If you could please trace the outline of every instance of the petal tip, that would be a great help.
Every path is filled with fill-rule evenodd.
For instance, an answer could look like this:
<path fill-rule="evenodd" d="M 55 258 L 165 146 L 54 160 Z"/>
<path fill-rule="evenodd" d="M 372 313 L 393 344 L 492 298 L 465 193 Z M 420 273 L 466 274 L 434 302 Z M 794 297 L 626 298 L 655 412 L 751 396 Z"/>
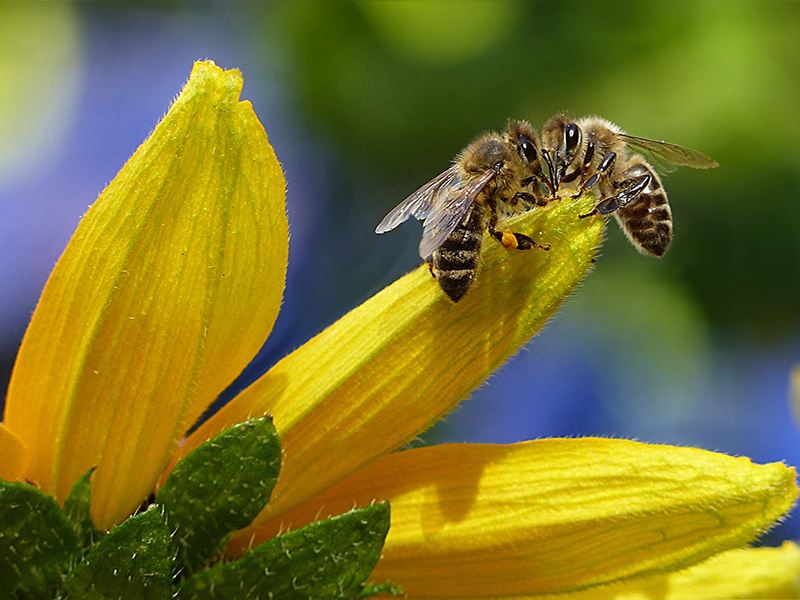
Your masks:
<path fill-rule="evenodd" d="M 232 101 L 238 102 L 243 88 L 243 76 L 240 70 L 235 68 L 227 70 L 221 68 L 212 60 L 196 61 L 193 66 L 187 87 L 194 85 L 200 87 L 213 85 L 225 91 Z"/>

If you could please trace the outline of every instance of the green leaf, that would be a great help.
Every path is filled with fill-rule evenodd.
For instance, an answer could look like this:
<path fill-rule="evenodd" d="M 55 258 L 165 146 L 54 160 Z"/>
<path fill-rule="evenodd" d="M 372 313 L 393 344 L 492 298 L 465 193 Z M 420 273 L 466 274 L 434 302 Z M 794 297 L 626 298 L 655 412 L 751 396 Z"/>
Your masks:
<path fill-rule="evenodd" d="M 389 526 L 389 503 L 380 503 L 310 524 L 300 529 L 274 538 L 251 550 L 238 560 L 227 564 L 220 564 L 186 579 L 178 590 L 178 600 L 200 600 L 230 598 L 241 600 L 268 598 L 288 600 L 324 599 L 329 600 L 342 599 L 353 600 L 358 597 L 366 580 L 379 558 Z"/>
<path fill-rule="evenodd" d="M 190 574 L 203 566 L 230 532 L 247 526 L 266 504 L 277 479 L 280 468 L 281 452 L 280 442 L 270 416 L 245 421 L 229 428 L 198 447 L 179 462 L 157 494 L 157 502 L 163 506 L 177 552 L 176 570 Z"/>
<path fill-rule="evenodd" d="M 358 597 L 360 599 L 370 598 L 380 594 L 384 594 L 392 596 L 403 597 L 405 596 L 403 589 L 397 586 L 387 583 L 371 585 L 366 585 Z"/>
<path fill-rule="evenodd" d="M 85 550 L 102 537 L 102 533 L 95 526 L 90 514 L 91 473 L 95 470 L 94 466 L 81 476 L 76 482 L 65 500 L 63 510 L 77 532 L 80 545 Z"/>
<path fill-rule="evenodd" d="M 55 500 L 31 485 L 0 481 L 0 598 L 51 599 L 61 582 L 62 575 L 66 573 L 79 556 L 77 535 Z"/>
<path fill-rule="evenodd" d="M 152 505 L 144 512 L 132 517 L 110 532 L 90 549 L 86 557 L 65 582 L 63 598 L 74 600 L 165 600 L 171 598 L 171 549 L 168 529 L 159 505 Z"/>

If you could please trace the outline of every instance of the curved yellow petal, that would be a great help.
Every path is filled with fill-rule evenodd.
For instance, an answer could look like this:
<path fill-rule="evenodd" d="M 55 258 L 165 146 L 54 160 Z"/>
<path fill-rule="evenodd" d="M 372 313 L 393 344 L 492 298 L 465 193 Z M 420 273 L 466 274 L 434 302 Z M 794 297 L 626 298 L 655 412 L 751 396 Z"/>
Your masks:
<path fill-rule="evenodd" d="M 695 449 L 650 445 L 624 440 L 587 438 L 539 440 L 506 446 L 454 444 L 417 449 L 388 455 L 333 487 L 309 503 L 253 531 L 239 532 L 228 549 L 233 555 L 283 529 L 378 500 L 390 501 L 392 523 L 382 556 L 372 576 L 376 582 L 387 581 L 400 585 L 411 598 L 501 598 L 574 591 L 646 574 L 667 573 L 695 563 L 724 550 L 746 544 L 788 510 L 797 496 L 793 470 L 781 464 L 755 465 L 745 458 L 736 458 Z"/>
<path fill-rule="evenodd" d="M 267 520 L 304 501 L 382 455 L 402 445 L 441 418 L 543 326 L 587 272 L 601 239 L 603 220 L 577 218 L 592 207 L 595 199 L 588 195 L 576 202 L 566 198 L 508 221 L 508 227 L 531 235 L 535 240 L 552 245 L 550 251 L 509 252 L 486 236 L 482 271 L 470 292 L 455 306 L 444 296 L 424 265 L 389 286 L 283 360 L 198 429 L 179 450 L 183 454 L 218 431 L 253 414 L 271 413 L 281 438 L 284 457 L 280 477 L 270 503 L 257 521 Z"/>
<path fill-rule="evenodd" d="M 800 549 L 793 543 L 787 542 L 780 548 L 756 548 L 732 550 L 713 557 L 697 565 L 673 573 L 653 576 L 569 594 L 535 596 L 536 600 L 714 600 L 734 599 L 795 600 L 800 596 Z M 522 600 L 535 597 L 529 596 L 503 600 Z"/>
<path fill-rule="evenodd" d="M 275 322 L 282 294 L 288 251 L 284 177 L 264 131 L 249 103 L 238 101 L 243 79 L 238 71 L 225 71 L 208 62 L 196 64 L 188 83 L 165 117 L 86 214 L 47 283 L 20 350 L 9 390 L 6 422 L 31 448 L 30 478 L 62 501 L 77 477 L 94 465 L 100 466 L 93 476 L 92 511 L 98 526 L 106 528 L 124 519 L 148 495 L 181 435 L 214 398 L 237 376 L 263 343 Z"/>
<path fill-rule="evenodd" d="M 0 479 L 11 481 L 19 480 L 23 478 L 29 459 L 29 452 L 26 445 L 14 432 L 9 429 L 2 423 L 0 423 Z"/>

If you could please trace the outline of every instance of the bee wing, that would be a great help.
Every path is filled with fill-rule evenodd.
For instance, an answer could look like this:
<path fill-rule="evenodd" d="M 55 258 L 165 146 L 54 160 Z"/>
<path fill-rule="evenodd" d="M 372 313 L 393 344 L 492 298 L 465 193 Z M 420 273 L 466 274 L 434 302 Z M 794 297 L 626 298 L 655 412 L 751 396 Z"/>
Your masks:
<path fill-rule="evenodd" d="M 665 160 L 674 165 L 687 166 L 699 169 L 704 169 L 715 168 L 719 166 L 718 162 L 712 158 L 697 151 L 674 144 L 623 134 L 618 134 L 628 145 Z"/>
<path fill-rule="evenodd" d="M 497 174 L 497 170 L 491 169 L 465 184 L 458 183 L 449 189 L 449 193 L 437 195 L 431 210 L 424 222 L 423 236 L 419 248 L 419 254 L 424 259 L 431 255 L 433 251 L 439 247 L 464 218 L 477 197 Z"/>
<path fill-rule="evenodd" d="M 411 214 L 418 220 L 424 220 L 428 215 L 436 198 L 447 190 L 457 185 L 459 180 L 457 167 L 453 166 L 433 179 L 413 193 L 386 215 L 376 228 L 376 233 L 380 234 L 393 229 L 407 220 Z"/>

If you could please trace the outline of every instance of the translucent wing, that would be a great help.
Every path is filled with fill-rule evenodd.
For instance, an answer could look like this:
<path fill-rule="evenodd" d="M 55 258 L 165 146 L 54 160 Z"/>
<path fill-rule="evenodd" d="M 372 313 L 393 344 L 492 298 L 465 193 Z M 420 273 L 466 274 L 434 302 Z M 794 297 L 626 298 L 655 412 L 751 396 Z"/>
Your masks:
<path fill-rule="evenodd" d="M 376 228 L 376 233 L 380 234 L 393 229 L 407 220 L 411 214 L 418 220 L 424 220 L 430 212 L 436 197 L 444 193 L 458 184 L 459 180 L 457 167 L 453 166 L 439 175 L 412 194 L 386 215 Z"/>
<path fill-rule="evenodd" d="M 497 170 L 491 169 L 465 184 L 458 184 L 450 189 L 448 194 L 437 195 L 430 211 L 424 222 L 423 236 L 419 248 L 419 253 L 422 258 L 426 258 L 431 255 L 433 251 L 439 247 L 464 218 L 477 197 L 497 174 Z"/>
<path fill-rule="evenodd" d="M 674 165 L 687 166 L 700 169 L 717 168 L 719 165 L 715 159 L 694 150 L 670 143 L 643 138 L 620 133 L 617 135 L 628 144 L 634 148 L 661 158 Z"/>

